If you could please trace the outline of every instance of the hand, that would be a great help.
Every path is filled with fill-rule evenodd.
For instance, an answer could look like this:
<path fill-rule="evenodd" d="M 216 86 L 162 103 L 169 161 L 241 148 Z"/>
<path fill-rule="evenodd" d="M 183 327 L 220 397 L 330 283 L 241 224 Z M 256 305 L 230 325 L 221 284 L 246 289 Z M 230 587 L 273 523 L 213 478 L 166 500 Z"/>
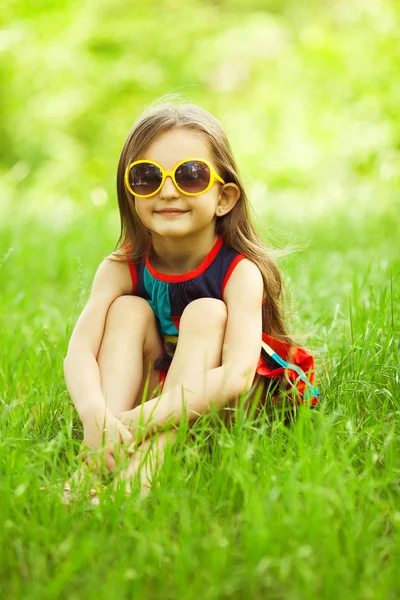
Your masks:
<path fill-rule="evenodd" d="M 84 430 L 83 451 L 81 455 L 82 460 L 96 472 L 100 470 L 101 458 L 98 451 L 103 450 L 103 455 L 107 469 L 112 472 L 116 469 L 116 454 L 119 445 L 123 444 L 127 448 L 120 448 L 120 456 L 128 453 L 133 454 L 134 450 L 130 447 L 133 443 L 133 439 L 132 435 L 124 424 L 107 409 L 104 416 L 94 415 L 89 420 L 84 423 Z M 89 451 L 98 452 L 97 456 Z"/>
<path fill-rule="evenodd" d="M 123 425 L 128 429 L 131 434 L 133 439 L 133 443 L 129 450 L 132 451 L 137 450 L 140 444 L 144 442 L 147 437 L 152 431 L 152 427 L 148 424 L 147 426 L 143 426 L 142 422 L 143 418 L 141 411 L 143 407 L 139 406 L 131 410 L 123 412 L 118 415 L 118 418 Z"/>
<path fill-rule="evenodd" d="M 133 437 L 135 437 L 137 430 L 137 421 L 135 409 L 123 412 L 118 415 L 118 418 L 123 425 L 128 429 Z"/>
<path fill-rule="evenodd" d="M 160 398 L 156 398 L 146 401 L 145 405 L 140 405 L 131 410 L 123 412 L 118 414 L 118 419 L 130 432 L 137 444 L 142 443 L 149 435 L 165 428 L 171 428 L 174 424 L 173 420 L 170 416 L 171 410 L 167 411 L 168 407 L 165 403 L 164 397 L 164 404 L 160 402 Z M 140 441 L 137 440 L 140 436 Z"/>

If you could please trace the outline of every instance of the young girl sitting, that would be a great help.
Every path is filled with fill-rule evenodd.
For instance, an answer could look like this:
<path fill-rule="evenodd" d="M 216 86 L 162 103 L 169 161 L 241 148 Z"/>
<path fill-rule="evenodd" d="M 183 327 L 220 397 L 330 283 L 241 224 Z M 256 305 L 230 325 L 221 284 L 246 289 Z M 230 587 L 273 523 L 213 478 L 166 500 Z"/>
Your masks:
<path fill-rule="evenodd" d="M 317 403 L 319 394 L 314 387 L 313 358 L 307 351 L 294 345 L 285 328 L 280 302 L 281 275 L 250 220 L 248 200 L 228 141 L 218 120 L 198 106 L 166 103 L 150 108 L 138 119 L 129 133 L 120 157 L 117 178 L 118 198 L 122 229 L 116 250 L 101 263 L 95 276 L 89 300 L 75 326 L 64 363 L 64 371 L 68 390 L 84 427 L 84 446 L 93 451 L 102 449 L 108 471 L 117 470 L 116 453 L 131 452 L 128 467 L 121 471 L 115 481 L 123 480 L 129 493 L 131 480 L 139 473 L 142 493 L 149 488 L 156 469 L 162 465 L 164 445 L 176 437 L 174 426 L 184 417 L 191 422 L 214 406 L 223 409 L 243 395 L 276 377 L 298 402 Z M 86 452 L 83 464 L 98 469 L 95 453 Z M 142 432 L 141 443 L 133 445 L 137 432 Z"/>

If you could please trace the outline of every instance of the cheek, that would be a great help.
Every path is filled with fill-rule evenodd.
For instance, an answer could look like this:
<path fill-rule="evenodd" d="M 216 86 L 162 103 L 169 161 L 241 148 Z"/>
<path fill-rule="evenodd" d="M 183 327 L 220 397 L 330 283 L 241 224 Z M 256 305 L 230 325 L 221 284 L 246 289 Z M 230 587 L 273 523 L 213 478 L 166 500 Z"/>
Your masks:
<path fill-rule="evenodd" d="M 136 212 L 140 220 L 144 219 L 152 212 L 150 211 L 149 210 L 149 205 L 148 205 L 140 199 L 135 198 L 135 200 L 134 204 Z"/>
<path fill-rule="evenodd" d="M 194 198 L 194 202 L 191 203 L 192 207 L 199 210 L 203 213 L 209 215 L 214 214 L 217 204 L 217 194 L 208 192 L 204 195 L 198 197 L 197 205 L 195 202 L 196 198 Z"/>

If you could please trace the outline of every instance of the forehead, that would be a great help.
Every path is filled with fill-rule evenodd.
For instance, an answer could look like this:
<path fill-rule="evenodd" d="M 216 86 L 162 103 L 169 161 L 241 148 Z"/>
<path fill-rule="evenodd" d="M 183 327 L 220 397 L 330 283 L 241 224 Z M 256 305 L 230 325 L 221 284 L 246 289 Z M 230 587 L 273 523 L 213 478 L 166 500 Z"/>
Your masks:
<path fill-rule="evenodd" d="M 171 129 L 159 135 L 141 155 L 138 159 L 143 159 L 152 160 L 158 163 L 167 170 L 170 170 L 180 161 L 190 158 L 201 158 L 213 162 L 213 155 L 208 143 L 207 137 L 201 132 L 190 129 Z"/>

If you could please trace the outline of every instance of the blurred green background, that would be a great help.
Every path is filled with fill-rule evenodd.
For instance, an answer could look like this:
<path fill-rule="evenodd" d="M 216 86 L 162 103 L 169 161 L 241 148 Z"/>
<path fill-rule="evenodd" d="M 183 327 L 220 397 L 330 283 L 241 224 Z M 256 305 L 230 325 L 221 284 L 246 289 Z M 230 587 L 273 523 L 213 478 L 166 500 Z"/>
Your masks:
<path fill-rule="evenodd" d="M 2 2 L 0 131 L 1 135 L 1 218 L 39 219 L 53 229 L 67 230 L 70 224 L 88 211 L 98 211 L 106 220 L 115 209 L 115 174 L 119 153 L 131 124 L 146 105 L 165 93 L 178 93 L 210 110 L 223 122 L 245 176 L 256 208 L 267 216 L 280 212 L 283 218 L 301 224 L 312 219 L 326 224 L 338 210 L 355 224 L 366 212 L 372 218 L 392 208 L 394 188 L 399 183 L 400 159 L 399 109 L 400 91 L 399 64 L 399 3 L 376 0 L 272 1 L 251 0 L 128 2 L 113 0 L 12 2 Z"/>

